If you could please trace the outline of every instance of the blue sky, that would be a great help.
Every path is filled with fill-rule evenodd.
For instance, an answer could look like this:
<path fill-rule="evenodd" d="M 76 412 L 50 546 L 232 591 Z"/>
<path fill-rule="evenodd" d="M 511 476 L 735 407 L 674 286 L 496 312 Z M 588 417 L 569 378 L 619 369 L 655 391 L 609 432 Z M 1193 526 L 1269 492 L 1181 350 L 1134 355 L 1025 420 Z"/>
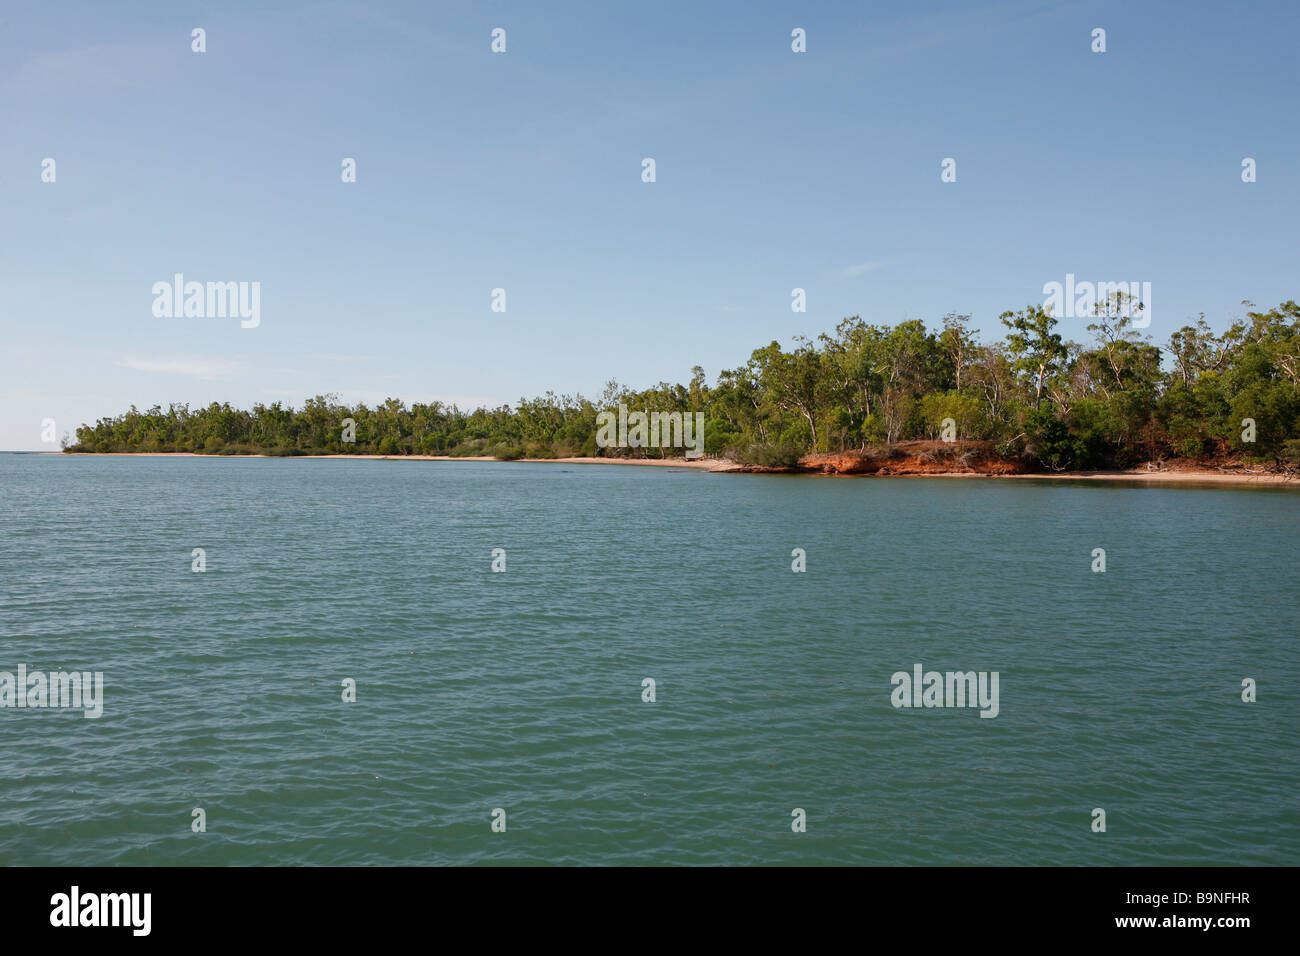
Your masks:
<path fill-rule="evenodd" d="M 610 377 L 634 386 L 687 379 L 697 363 L 713 378 L 768 342 L 830 330 L 848 314 L 883 323 L 968 311 L 987 338 L 1001 335 L 998 313 L 1043 300 L 1043 283 L 1079 279 L 1152 282 L 1150 336 L 1159 343 L 1200 312 L 1222 329 L 1249 299 L 1264 307 L 1295 297 L 1300 158 L 1294 49 L 1300 5 L 1013 1 L 986 3 L 57 3 L 7 3 L 0 18 L 0 449 L 41 449 L 41 419 L 55 418 L 59 434 L 135 404 L 292 402 L 326 391 L 373 403 L 387 397 L 494 405 L 551 390 L 595 396 Z M 261 325 L 245 330 L 235 318 L 156 319 L 151 286 L 180 272 L 189 280 L 261 282 Z M 340 182 L 342 158 L 357 159 L 357 183 Z M 1066 337 L 1084 339 L 1086 320 L 1063 319 Z M 507 30 L 507 53 L 490 52 L 492 28 Z M 1257 160 L 1258 182 L 1241 182 L 1242 157 Z M 1092 28 L 1106 29 L 1107 53 L 1090 52 Z M 939 181 L 944 157 L 957 160 L 957 183 Z M 790 311 L 792 288 L 807 290 L 807 313 Z M 807 30 L 807 54 L 790 51 L 793 28 Z M 656 159 L 657 182 L 641 182 L 642 157 Z M 192 28 L 206 30 L 207 53 L 191 52 Z M 56 183 L 40 182 L 43 158 L 57 161 Z M 492 289 L 506 289 L 507 312 L 490 311 Z"/>

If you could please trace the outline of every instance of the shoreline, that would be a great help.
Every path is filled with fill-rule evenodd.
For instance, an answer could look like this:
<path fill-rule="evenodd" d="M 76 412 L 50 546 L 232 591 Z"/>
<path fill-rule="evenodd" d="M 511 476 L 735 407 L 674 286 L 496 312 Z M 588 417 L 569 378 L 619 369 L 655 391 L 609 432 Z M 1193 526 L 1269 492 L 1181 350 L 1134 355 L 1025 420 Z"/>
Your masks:
<path fill-rule="evenodd" d="M 456 456 L 434 455 L 325 454 L 282 456 L 273 456 L 253 454 L 227 455 L 186 452 L 33 452 L 39 455 L 53 455 L 61 457 L 162 457 L 166 458 L 183 457 L 209 459 L 264 459 L 297 460 L 325 459 L 334 460 L 433 461 L 455 461 L 622 465 L 688 468 L 707 471 L 724 471 L 741 467 L 728 459 L 634 459 L 579 457 L 544 459 L 537 458 L 499 459 L 489 456 Z"/>
<path fill-rule="evenodd" d="M 1128 481 L 1162 484 L 1195 482 L 1217 484 L 1300 485 L 1300 478 L 1276 473 L 1244 473 L 1203 470 L 1177 471 L 1080 471 L 988 474 L 967 470 L 885 475 L 859 474 L 826 475 L 815 469 L 752 469 L 727 459 L 648 459 L 585 457 L 570 457 L 551 459 L 515 459 L 515 463 L 675 467 L 720 474 L 755 473 L 854 478 L 859 477 L 897 478 L 979 478 L 1003 480 L 1037 480 L 1105 482 Z M 311 459 L 390 461 L 461 461 L 494 462 L 500 460 L 489 456 L 385 455 L 372 454 L 287 455 L 279 460 Z M 95 453 L 36 452 L 36 454 L 66 457 L 183 457 L 213 459 L 269 459 L 277 456 L 249 455 L 213 455 L 188 452 L 117 452 Z"/>

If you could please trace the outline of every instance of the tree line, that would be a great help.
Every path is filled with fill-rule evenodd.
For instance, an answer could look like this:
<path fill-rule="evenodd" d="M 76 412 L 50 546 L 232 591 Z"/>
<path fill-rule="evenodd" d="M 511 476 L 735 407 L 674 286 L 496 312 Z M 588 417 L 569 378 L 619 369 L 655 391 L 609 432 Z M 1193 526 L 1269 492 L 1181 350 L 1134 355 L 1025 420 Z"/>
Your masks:
<path fill-rule="evenodd" d="M 377 406 L 341 404 L 335 395 L 315 396 L 297 410 L 277 402 L 244 410 L 219 402 L 195 410 L 184 404 L 130 411 L 77 429 L 71 452 L 181 452 L 278 455 L 347 454 L 490 456 L 504 459 L 615 455 L 680 456 L 680 450 L 598 448 L 597 413 L 624 405 L 633 410 L 705 413 L 705 454 L 761 464 L 789 464 L 810 453 L 850 451 L 942 436 L 946 419 L 960 441 L 990 441 L 997 455 L 1027 457 L 1054 470 L 1117 467 L 1166 458 L 1206 460 L 1234 457 L 1281 468 L 1300 465 L 1300 306 L 1290 300 L 1268 311 L 1249 310 L 1220 335 L 1212 331 L 1202 315 L 1157 346 L 1133 326 L 1142 305 L 1118 294 L 1096 308 L 1085 344 L 1064 340 L 1050 311 L 1036 304 L 1000 316 L 1004 337 L 981 343 L 965 314 L 948 314 L 931 329 L 918 319 L 878 326 L 853 315 L 814 340 L 798 335 L 786 349 L 775 341 L 753 351 L 745 365 L 720 372 L 712 386 L 698 365 L 688 383 L 631 390 L 611 380 L 598 400 L 552 393 L 501 407 L 466 410 L 436 402 L 410 405 L 391 397 Z"/>

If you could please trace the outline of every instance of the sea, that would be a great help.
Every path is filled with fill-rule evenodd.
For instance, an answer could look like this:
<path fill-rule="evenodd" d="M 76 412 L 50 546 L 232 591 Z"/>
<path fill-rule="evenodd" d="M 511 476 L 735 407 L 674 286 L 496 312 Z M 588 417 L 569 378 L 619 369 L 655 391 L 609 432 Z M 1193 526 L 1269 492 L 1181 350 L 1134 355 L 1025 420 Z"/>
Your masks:
<path fill-rule="evenodd" d="M 948 478 L 863 478 L 720 474 L 685 468 L 508 462 L 0 454 L 0 865 L 1294 865 L 1300 861 L 1300 487 Z M 79 707 L 67 675 L 85 676 Z"/>

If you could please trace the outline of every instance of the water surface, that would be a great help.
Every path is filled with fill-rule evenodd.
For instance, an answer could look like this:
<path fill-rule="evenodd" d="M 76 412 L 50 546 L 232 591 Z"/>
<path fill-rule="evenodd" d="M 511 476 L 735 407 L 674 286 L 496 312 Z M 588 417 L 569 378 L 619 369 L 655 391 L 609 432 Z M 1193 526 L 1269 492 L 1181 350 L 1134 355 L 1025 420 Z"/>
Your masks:
<path fill-rule="evenodd" d="M 1296 864 L 1300 847 L 1297 758 L 1300 731 L 1299 493 L 1279 488 L 1182 488 L 1051 482 L 718 475 L 678 469 L 511 463 L 0 455 L 0 669 L 103 671 L 105 713 L 0 709 L 0 864 L 347 864 L 540 863 L 627 864 Z M 920 662 L 928 669 L 1000 672 L 1000 715 L 982 720 L 975 709 L 894 709 L 890 675 Z M 1258 703 L 1241 702 L 1241 681 L 1258 680 Z M 807 573 L 791 573 L 792 548 L 806 549 Z M 1106 549 L 1107 573 L 1091 573 L 1093 548 Z M 791 832 L 792 809 L 807 811 L 807 833 Z M 492 549 L 505 548 L 507 572 L 491 573 Z M 1089 829 L 1095 807 L 1107 810 L 1107 833 Z M 491 832 L 492 809 L 506 809 L 507 832 Z M 207 833 L 191 832 L 193 808 L 206 810 Z M 357 681 L 357 702 L 341 702 L 342 680 Z M 191 571 L 192 549 L 206 550 L 206 573 Z M 656 680 L 657 701 L 641 701 L 645 677 Z"/>

